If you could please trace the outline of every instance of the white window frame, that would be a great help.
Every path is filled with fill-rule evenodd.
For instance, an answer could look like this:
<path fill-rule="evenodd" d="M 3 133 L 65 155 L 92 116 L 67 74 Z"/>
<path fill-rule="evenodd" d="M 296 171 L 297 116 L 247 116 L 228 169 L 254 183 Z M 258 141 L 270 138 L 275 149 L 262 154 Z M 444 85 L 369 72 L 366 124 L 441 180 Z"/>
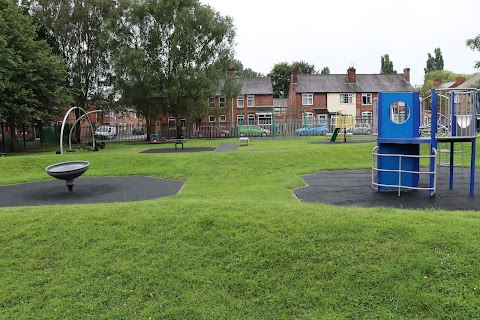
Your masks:
<path fill-rule="evenodd" d="M 226 106 L 226 97 L 219 97 L 219 107 L 221 108 L 225 108 Z"/>
<path fill-rule="evenodd" d="M 253 114 L 249 114 L 247 118 L 248 122 L 246 122 L 250 125 L 255 124 L 255 115 Z"/>
<path fill-rule="evenodd" d="M 313 105 L 313 94 L 311 93 L 303 93 L 302 96 L 302 105 Z"/>
<path fill-rule="evenodd" d="M 248 95 L 247 98 L 247 107 L 255 107 L 255 98 L 254 100 L 255 96 L 253 95 Z"/>
<path fill-rule="evenodd" d="M 372 94 L 370 93 L 363 93 L 362 96 L 362 105 L 372 105 Z"/>
<path fill-rule="evenodd" d="M 169 117 L 168 120 L 168 128 L 171 129 L 175 129 L 175 118 L 173 117 Z M 173 122 L 173 126 L 171 126 L 172 124 Z"/>
<path fill-rule="evenodd" d="M 316 121 L 318 125 L 326 125 L 327 127 L 328 123 L 328 122 L 327 118 L 328 120 L 327 114 L 317 114 L 316 117 Z"/>
<path fill-rule="evenodd" d="M 352 104 L 353 102 L 353 93 L 341 93 L 340 96 L 340 104 Z"/>
<path fill-rule="evenodd" d="M 361 118 L 366 118 L 370 119 L 373 118 L 373 113 L 370 111 L 363 111 L 361 115 L 363 117 Z"/>
<path fill-rule="evenodd" d="M 210 115 L 209 118 L 209 123 L 211 124 L 216 122 L 215 116 Z"/>
<path fill-rule="evenodd" d="M 244 96 L 238 96 L 237 99 L 237 108 L 244 108 Z"/>
<path fill-rule="evenodd" d="M 273 118 L 271 113 L 259 113 L 257 114 L 258 120 L 258 124 L 261 125 L 270 125 L 272 124 L 272 120 Z"/>
<path fill-rule="evenodd" d="M 219 122 L 222 123 L 226 123 L 226 115 L 220 115 L 219 118 Z"/>
<path fill-rule="evenodd" d="M 304 124 L 310 125 L 314 123 L 314 117 L 312 112 L 305 112 L 304 115 Z"/>
<path fill-rule="evenodd" d="M 243 125 L 244 123 L 244 116 L 243 114 L 239 114 L 238 116 L 237 114 L 237 124 L 239 125 Z"/>
<path fill-rule="evenodd" d="M 215 108 L 215 98 L 209 98 L 208 101 L 208 106 L 211 108 Z"/>

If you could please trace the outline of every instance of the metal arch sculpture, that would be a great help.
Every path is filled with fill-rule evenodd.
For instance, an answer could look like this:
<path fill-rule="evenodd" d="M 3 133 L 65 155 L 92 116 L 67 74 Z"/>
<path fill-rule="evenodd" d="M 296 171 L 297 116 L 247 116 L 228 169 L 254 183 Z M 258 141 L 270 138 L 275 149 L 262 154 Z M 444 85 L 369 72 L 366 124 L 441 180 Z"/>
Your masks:
<path fill-rule="evenodd" d="M 60 138 L 60 154 L 63 154 L 63 135 L 66 121 L 70 112 L 76 109 L 80 109 L 84 114 L 82 117 L 89 114 L 82 108 L 80 107 L 73 107 L 69 109 L 65 115 L 63 120 L 62 123 Z M 86 117 L 89 123 L 91 129 L 92 137 L 94 137 L 94 131 L 93 126 L 89 117 Z M 94 149 L 95 147 L 95 139 L 93 139 L 93 143 L 92 145 Z M 75 122 L 74 127 L 78 121 L 81 117 Z M 69 138 L 70 140 L 70 135 L 71 133 L 70 131 Z"/>

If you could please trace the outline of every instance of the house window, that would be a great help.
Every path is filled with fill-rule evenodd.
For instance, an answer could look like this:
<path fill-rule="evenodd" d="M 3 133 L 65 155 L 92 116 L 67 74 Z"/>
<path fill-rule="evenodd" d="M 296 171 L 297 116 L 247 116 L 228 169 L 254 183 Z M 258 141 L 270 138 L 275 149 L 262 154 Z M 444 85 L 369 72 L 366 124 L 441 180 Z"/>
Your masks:
<path fill-rule="evenodd" d="M 181 127 L 184 128 L 186 127 L 186 118 L 181 118 L 180 121 Z"/>
<path fill-rule="evenodd" d="M 215 116 L 209 116 L 209 122 L 211 123 L 215 123 Z"/>
<path fill-rule="evenodd" d="M 253 107 L 255 106 L 254 101 L 254 96 L 247 96 L 247 106 L 249 107 Z"/>
<path fill-rule="evenodd" d="M 308 125 L 314 124 L 313 123 L 313 118 L 314 120 L 313 113 L 309 112 L 305 112 L 304 115 L 304 123 Z"/>
<path fill-rule="evenodd" d="M 210 98 L 209 97 L 208 102 L 209 107 L 214 108 L 215 106 L 215 98 Z"/>
<path fill-rule="evenodd" d="M 370 93 L 366 93 L 362 94 L 362 105 L 372 105 L 372 94 Z"/>
<path fill-rule="evenodd" d="M 340 103 L 343 104 L 351 104 L 353 101 L 353 94 L 351 93 L 344 93 L 340 94 Z"/>
<path fill-rule="evenodd" d="M 168 128 L 171 129 L 175 129 L 175 118 L 173 117 L 169 117 L 168 120 Z"/>
<path fill-rule="evenodd" d="M 270 114 L 258 114 L 258 124 L 271 124 L 272 122 L 272 114 L 268 113 Z"/>
<path fill-rule="evenodd" d="M 248 124 L 255 124 L 255 115 L 253 114 L 249 114 L 248 117 Z"/>
<path fill-rule="evenodd" d="M 373 112 L 367 111 L 363 112 L 362 113 L 362 118 L 367 118 L 371 119 L 373 114 L 371 113 Z"/>
<path fill-rule="evenodd" d="M 226 106 L 226 97 L 220 97 L 219 100 L 219 107 L 221 108 L 225 108 Z"/>
<path fill-rule="evenodd" d="M 244 97 L 242 96 L 238 96 L 237 99 L 237 108 L 243 108 L 244 106 Z"/>
<path fill-rule="evenodd" d="M 220 123 L 225 123 L 226 121 L 226 115 L 220 115 L 219 120 Z"/>
<path fill-rule="evenodd" d="M 302 105 L 313 105 L 313 94 L 309 93 L 304 93 L 306 94 L 302 94 Z"/>
<path fill-rule="evenodd" d="M 243 125 L 244 120 L 244 116 L 243 114 L 239 114 L 238 116 L 237 114 L 237 124 L 239 125 Z"/>
<path fill-rule="evenodd" d="M 328 124 L 327 119 L 327 115 L 325 114 L 318 114 L 317 117 L 317 124 L 322 125 L 326 125 Z"/>

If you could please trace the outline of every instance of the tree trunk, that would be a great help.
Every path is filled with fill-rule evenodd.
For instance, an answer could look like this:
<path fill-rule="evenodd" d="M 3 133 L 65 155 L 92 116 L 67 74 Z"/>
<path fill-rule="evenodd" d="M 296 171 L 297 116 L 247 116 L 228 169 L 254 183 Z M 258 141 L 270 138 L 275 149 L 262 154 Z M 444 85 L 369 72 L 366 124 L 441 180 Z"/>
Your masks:
<path fill-rule="evenodd" d="M 17 151 L 16 136 L 16 128 L 14 124 L 10 124 L 9 128 L 10 130 L 10 146 L 9 151 L 11 152 L 15 152 Z"/>

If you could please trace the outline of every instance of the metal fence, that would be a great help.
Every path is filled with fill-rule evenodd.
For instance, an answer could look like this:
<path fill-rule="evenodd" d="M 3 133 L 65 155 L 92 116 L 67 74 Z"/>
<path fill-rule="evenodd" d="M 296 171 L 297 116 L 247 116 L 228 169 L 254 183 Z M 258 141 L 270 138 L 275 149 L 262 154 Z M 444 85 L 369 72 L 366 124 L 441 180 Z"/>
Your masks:
<path fill-rule="evenodd" d="M 166 139 L 181 136 L 188 138 L 220 138 L 246 136 L 251 137 L 290 137 L 300 135 L 298 130 L 306 127 L 310 128 L 324 125 L 328 131 L 319 131 L 318 135 L 335 131 L 335 125 L 330 121 L 326 123 L 312 122 L 306 123 L 301 120 L 276 120 L 271 123 L 247 123 L 243 124 L 235 123 L 194 123 L 185 125 L 178 134 L 176 128 L 171 128 L 168 124 L 152 125 L 123 125 L 95 126 L 94 131 L 95 140 L 127 142 L 132 141 L 148 141 L 153 138 L 160 139 Z M 36 125 L 17 127 L 15 135 L 16 139 L 15 143 L 17 151 L 21 151 L 53 147 L 58 147 L 60 143 L 61 124 L 46 126 L 37 123 Z M 86 125 L 71 129 L 71 124 L 65 124 L 63 140 L 64 145 L 73 144 L 86 144 L 92 142 L 92 129 Z M 11 144 L 10 135 L 7 128 L 0 123 L 0 152 L 9 152 Z M 372 119 L 359 118 L 355 121 L 357 126 L 372 126 Z M 110 131 L 108 135 L 102 134 L 102 127 L 109 127 Z M 365 131 L 357 132 L 352 128 L 353 133 L 370 133 Z"/>

